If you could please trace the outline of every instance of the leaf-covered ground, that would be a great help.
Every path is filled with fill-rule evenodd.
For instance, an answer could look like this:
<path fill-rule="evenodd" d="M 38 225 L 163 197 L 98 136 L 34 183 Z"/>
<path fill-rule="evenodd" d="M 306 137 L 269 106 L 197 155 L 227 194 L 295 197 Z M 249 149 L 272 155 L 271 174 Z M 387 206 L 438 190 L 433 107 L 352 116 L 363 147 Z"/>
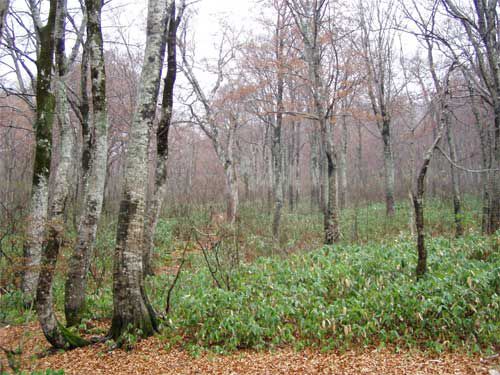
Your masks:
<path fill-rule="evenodd" d="M 66 352 L 47 353 L 48 346 L 36 324 L 25 326 L 15 326 L 0 328 L 0 347 L 15 349 L 22 339 L 23 354 L 15 358 L 23 371 L 44 373 L 44 369 L 63 370 L 65 374 L 489 374 L 490 370 L 500 368 L 499 357 L 485 358 L 458 353 L 448 353 L 432 356 L 415 350 L 396 353 L 392 350 L 384 349 L 367 348 L 360 350 L 350 350 L 343 353 L 335 352 L 322 353 L 315 350 L 296 351 L 290 348 L 284 348 L 273 351 L 237 351 L 229 355 L 217 355 L 210 353 L 194 358 L 185 351 L 177 349 L 166 350 L 164 344 L 157 338 L 140 341 L 132 351 L 114 350 L 110 351 L 106 344 L 101 344 Z M 7 358 L 1 353 L 0 360 L 5 371 L 7 368 Z"/>

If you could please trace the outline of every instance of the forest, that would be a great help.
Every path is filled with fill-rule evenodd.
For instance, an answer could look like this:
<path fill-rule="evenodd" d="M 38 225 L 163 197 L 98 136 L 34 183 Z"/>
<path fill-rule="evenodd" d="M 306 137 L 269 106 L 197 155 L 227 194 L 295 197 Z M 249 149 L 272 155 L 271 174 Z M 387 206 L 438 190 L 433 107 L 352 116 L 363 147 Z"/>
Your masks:
<path fill-rule="evenodd" d="M 0 374 L 318 374 L 500 374 L 500 0 L 241 0 L 235 1 L 199 0 L 0 0 Z"/>

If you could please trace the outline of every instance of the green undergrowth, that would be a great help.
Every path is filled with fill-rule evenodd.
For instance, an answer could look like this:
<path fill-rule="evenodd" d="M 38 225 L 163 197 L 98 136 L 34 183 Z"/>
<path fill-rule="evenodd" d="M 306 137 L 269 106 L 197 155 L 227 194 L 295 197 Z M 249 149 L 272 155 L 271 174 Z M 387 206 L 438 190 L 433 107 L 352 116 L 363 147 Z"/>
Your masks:
<path fill-rule="evenodd" d="M 326 247 L 285 259 L 275 257 L 261 258 L 250 265 L 244 265 L 231 274 L 231 290 L 216 287 L 207 269 L 182 274 L 172 300 L 173 310 L 163 336 L 169 345 L 178 342 L 194 350 L 207 349 L 224 352 L 243 348 L 262 349 L 291 344 L 299 348 L 311 346 L 323 349 L 344 349 L 354 346 L 392 345 L 401 348 L 415 347 L 437 351 L 462 348 L 473 351 L 494 351 L 500 344 L 500 253 L 491 251 L 491 239 L 475 235 L 469 235 L 462 239 L 436 238 L 428 241 L 429 259 L 429 274 L 418 282 L 413 275 L 416 259 L 413 240 L 404 236 L 388 242 Z M 164 275 L 149 281 L 160 291 L 159 285 L 167 285 L 170 278 Z M 159 305 L 164 293 L 154 296 Z"/>

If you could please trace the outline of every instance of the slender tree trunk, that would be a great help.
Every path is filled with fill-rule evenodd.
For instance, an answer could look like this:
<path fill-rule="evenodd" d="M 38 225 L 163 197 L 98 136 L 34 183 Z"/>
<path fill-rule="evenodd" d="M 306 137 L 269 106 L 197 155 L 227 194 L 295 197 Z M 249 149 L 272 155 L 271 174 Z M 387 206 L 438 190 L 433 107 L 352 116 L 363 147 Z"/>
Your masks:
<path fill-rule="evenodd" d="M 89 40 L 87 44 L 90 50 L 90 65 L 92 80 L 92 99 L 94 139 L 90 142 L 88 166 L 88 174 L 85 178 L 83 209 L 79 222 L 77 243 L 69 263 L 69 269 L 66 281 L 65 296 L 65 313 L 68 326 L 80 324 L 85 303 L 85 292 L 88 272 L 96 236 L 98 222 L 101 215 L 106 174 L 107 156 L 107 141 L 108 127 L 106 93 L 106 81 L 101 24 L 101 0 L 86 0 L 87 20 L 87 36 Z"/>
<path fill-rule="evenodd" d="M 494 106 L 494 140 L 493 157 L 495 169 L 492 173 L 493 182 L 492 183 L 491 204 L 489 226 L 489 234 L 495 234 L 500 228 L 500 171 L 498 170 L 500 167 L 500 99 L 496 98 Z M 500 75 L 500 65 L 498 68 Z M 498 79 L 500 83 L 500 76 Z M 499 91 L 500 93 L 500 86 Z"/>
<path fill-rule="evenodd" d="M 331 138 L 325 146 L 326 150 L 326 155 L 328 170 L 327 169 L 328 176 L 327 183 L 327 203 L 324 215 L 325 244 L 332 244 L 336 242 L 340 239 L 339 223 L 338 218 L 337 195 L 337 159 Z M 327 136 L 332 136 L 329 131 Z"/>
<path fill-rule="evenodd" d="M 347 184 L 347 152 L 348 138 L 346 118 L 345 113 L 342 118 L 341 139 L 340 155 L 339 166 L 340 186 L 339 193 L 339 207 L 342 211 L 346 206 Z"/>
<path fill-rule="evenodd" d="M 138 96 L 138 100 L 130 133 L 126 164 L 124 190 L 120 207 L 117 232 L 117 241 L 114 258 L 113 285 L 113 316 L 110 334 L 117 342 L 122 342 L 122 335 L 128 332 L 132 332 L 138 336 L 145 337 L 152 335 L 157 328 L 157 324 L 155 315 L 144 292 L 143 279 L 143 236 L 145 213 L 145 197 L 146 193 L 145 182 L 147 178 L 147 162 L 148 140 L 155 114 L 166 42 L 167 10 L 167 2 L 158 0 L 149 0 L 148 9 L 147 35 L 143 69 L 141 75 Z"/>
<path fill-rule="evenodd" d="M 392 149 L 392 140 L 390 130 L 390 119 L 384 119 L 381 131 L 383 142 L 384 168 L 385 185 L 386 207 L 386 212 L 387 216 L 394 216 L 394 187 L 395 179 L 394 175 L 395 171 L 394 161 L 394 157 Z"/>
<path fill-rule="evenodd" d="M 455 236 L 460 238 L 463 234 L 463 214 L 461 202 L 458 171 L 452 163 L 450 167 L 451 178 L 453 195 L 454 219 L 455 223 Z M 449 148 L 450 156 L 451 160 L 455 163 L 457 162 L 456 147 L 453 136 L 451 127 L 449 123 L 446 126 L 446 131 L 447 141 Z"/>
<path fill-rule="evenodd" d="M 281 33 L 281 14 L 278 14 L 278 18 L 276 30 L 276 42 L 275 55 L 278 62 L 277 73 L 277 93 L 276 102 L 277 112 L 273 126 L 272 141 L 272 154 L 274 179 L 273 183 L 274 203 L 274 209 L 272 229 L 273 237 L 275 241 L 279 241 L 280 230 L 281 212 L 283 205 L 283 188 L 285 184 L 283 183 L 282 136 L 283 109 L 284 111 L 283 102 L 284 83 L 283 74 L 283 69 L 281 65 L 284 42 Z"/>

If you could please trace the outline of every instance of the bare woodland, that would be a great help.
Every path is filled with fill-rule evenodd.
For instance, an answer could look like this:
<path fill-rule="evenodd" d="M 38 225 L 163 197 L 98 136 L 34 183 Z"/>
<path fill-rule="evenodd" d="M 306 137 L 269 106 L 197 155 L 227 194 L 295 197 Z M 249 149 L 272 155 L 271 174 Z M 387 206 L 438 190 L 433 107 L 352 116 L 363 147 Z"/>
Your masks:
<path fill-rule="evenodd" d="M 259 13 L 248 28 L 214 20 L 216 39 L 209 58 L 200 56 L 193 34 L 212 31 L 198 29 L 192 19 L 211 16 L 197 13 L 197 3 L 183 0 L 149 0 L 143 30 L 145 43 L 139 48 L 129 43 L 122 25 L 104 28 L 102 19 L 113 19 L 114 1 L 0 0 L 0 241 L 14 233 L 22 235 L 22 250 L 17 253 L 0 242 L 0 264 L 12 277 L 1 277 L 0 291 L 21 290 L 24 305 L 33 307 L 46 338 L 54 348 L 68 349 L 91 344 L 72 330 L 84 320 L 89 277 L 95 282 L 94 264 L 101 255 L 96 245 L 99 229 L 111 227 L 115 238 L 112 271 L 112 315 L 108 336 L 121 346 L 131 329 L 143 338 L 157 333 L 169 312 L 156 311 L 147 293 L 146 278 L 162 272 L 155 254 L 155 234 L 161 218 L 207 216 L 207 228 L 194 224 L 189 238 L 198 238 L 221 228 L 232 233 L 246 230 L 245 207 L 270 216 L 269 245 L 274 255 L 287 256 L 283 223 L 289 214 L 320 214 L 323 235 L 317 240 L 335 252 L 338 243 L 359 241 L 360 211 L 378 201 L 386 207 L 380 221 L 389 222 L 403 210 L 418 259 L 412 267 L 416 282 L 429 274 L 425 204 L 429 198 L 451 202 L 455 237 L 466 236 L 468 200 L 477 199 L 481 234 L 494 237 L 500 227 L 500 2 L 493 0 L 374 0 L 343 3 L 326 0 L 265 0 L 254 3 Z M 56 315 L 53 289 L 59 270 L 64 290 L 64 312 Z M 229 277 L 219 276 L 208 266 L 220 288 L 231 288 Z M 345 212 L 352 212 L 354 225 L 348 227 L 342 223 Z M 198 239 L 202 254 L 215 249 Z M 240 254 L 230 254 L 232 264 L 241 264 Z"/>

